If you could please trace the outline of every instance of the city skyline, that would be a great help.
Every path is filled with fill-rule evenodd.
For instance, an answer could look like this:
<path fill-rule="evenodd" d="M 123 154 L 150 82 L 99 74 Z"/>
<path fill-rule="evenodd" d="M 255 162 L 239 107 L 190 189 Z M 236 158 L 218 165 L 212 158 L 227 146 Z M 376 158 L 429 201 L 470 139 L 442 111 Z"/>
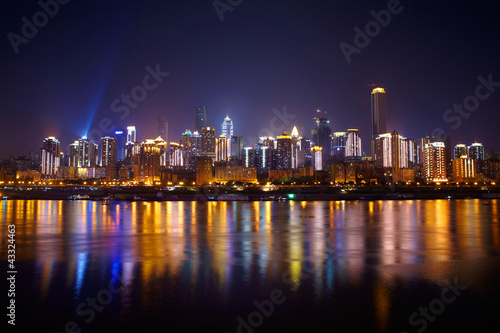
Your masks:
<path fill-rule="evenodd" d="M 480 141 L 493 149 L 500 149 L 494 123 L 500 100 L 497 90 L 500 73 L 498 62 L 499 46 L 490 42 L 498 39 L 493 7 L 490 3 L 465 7 L 459 4 L 430 4 L 423 2 L 402 2 L 402 11 L 376 36 L 347 62 L 339 45 L 344 42 L 352 46 L 356 27 L 364 28 L 373 18 L 370 11 L 379 12 L 387 6 L 386 2 L 333 3 L 320 1 L 314 4 L 258 1 L 241 5 L 226 14 L 221 22 L 211 3 L 192 5 L 186 3 L 142 4 L 130 1 L 83 5 L 73 2 L 60 7 L 58 14 L 15 52 L 7 37 L 2 45 L 4 78 L 2 87 L 6 130 L 2 134 L 12 142 L 0 149 L 0 158 L 38 149 L 29 138 L 54 136 L 67 143 L 93 130 L 103 132 L 110 127 L 123 128 L 132 123 L 144 133 L 156 133 L 155 117 L 168 118 L 170 131 L 193 127 L 192 112 L 197 107 L 204 104 L 210 112 L 207 125 L 220 128 L 219 120 L 229 113 L 235 123 L 247 125 L 238 133 L 247 139 L 269 126 L 275 116 L 274 109 L 294 116 L 293 121 L 308 129 L 314 124 L 310 112 L 319 109 L 328 112 L 333 132 L 358 127 L 363 142 L 370 142 L 370 100 L 367 96 L 374 86 L 384 87 L 387 93 L 387 131 L 397 130 L 413 138 L 441 129 L 454 140 L 465 142 Z M 23 16 L 29 20 L 41 9 L 36 3 L 4 3 L 4 35 L 22 33 Z M 79 30 L 91 16 L 95 26 L 83 32 Z M 481 85 L 479 106 L 474 107 L 476 88 Z M 81 44 L 74 44 L 69 36 L 78 36 Z M 205 54 L 200 62 L 199 49 Z"/>

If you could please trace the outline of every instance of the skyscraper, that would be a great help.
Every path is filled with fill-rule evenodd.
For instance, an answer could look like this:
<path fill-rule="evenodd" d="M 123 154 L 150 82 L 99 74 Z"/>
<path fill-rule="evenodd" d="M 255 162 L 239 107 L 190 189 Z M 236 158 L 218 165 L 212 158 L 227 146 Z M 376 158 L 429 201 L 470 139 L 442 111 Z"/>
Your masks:
<path fill-rule="evenodd" d="M 464 182 L 474 180 L 476 177 L 476 160 L 469 158 L 465 155 L 460 156 L 462 157 L 458 157 L 453 160 L 453 181 L 458 182 Z"/>
<path fill-rule="evenodd" d="M 140 152 L 140 170 L 139 168 L 140 179 L 148 183 L 160 180 L 160 148 L 154 140 L 147 140 L 141 143 Z"/>
<path fill-rule="evenodd" d="M 243 140 L 242 136 L 234 136 L 234 134 L 231 138 L 231 146 L 230 153 L 231 151 L 231 156 L 233 156 L 237 159 L 241 159 L 241 156 L 243 148 Z"/>
<path fill-rule="evenodd" d="M 127 136 L 123 130 L 116 130 L 115 133 L 115 137 L 117 145 L 117 160 L 121 160 L 125 159 L 126 155 L 126 150 Z"/>
<path fill-rule="evenodd" d="M 160 137 L 167 142 L 168 142 L 168 122 L 166 118 L 164 118 L 160 117 L 159 119 L 158 117 L 158 137 Z"/>
<path fill-rule="evenodd" d="M 233 135 L 233 121 L 227 115 L 224 119 L 222 125 L 222 135 L 223 135 L 228 138 L 232 137 Z"/>
<path fill-rule="evenodd" d="M 471 146 L 468 147 L 468 157 L 476 160 L 484 160 L 485 158 L 484 147 L 481 143 L 475 142 L 476 143 L 472 143 Z"/>
<path fill-rule="evenodd" d="M 115 167 L 117 159 L 117 143 L 116 139 L 109 137 L 104 137 L 102 138 L 101 139 L 101 166 L 106 167 Z"/>
<path fill-rule="evenodd" d="M 348 129 L 347 134 L 345 153 L 346 160 L 361 160 L 362 156 L 361 139 L 359 135 L 359 133 L 357 129 Z"/>
<path fill-rule="evenodd" d="M 70 166 L 79 167 L 93 167 L 97 165 L 98 153 L 98 145 L 84 136 L 70 145 Z"/>
<path fill-rule="evenodd" d="M 277 147 L 275 153 L 275 168 L 278 170 L 290 170 L 292 167 L 292 138 L 286 131 L 285 134 L 277 137 Z"/>
<path fill-rule="evenodd" d="M 424 173 L 425 177 L 429 182 L 436 181 L 436 182 L 443 181 L 447 181 L 446 167 L 445 148 L 445 144 L 441 142 L 432 142 L 434 143 L 425 144 L 424 149 Z"/>
<path fill-rule="evenodd" d="M 320 171 L 323 169 L 322 166 L 322 147 L 316 146 L 315 146 L 311 148 L 311 150 L 312 164 L 314 168 L 315 171 Z"/>
<path fill-rule="evenodd" d="M 467 157 L 468 156 L 468 152 L 467 147 L 465 144 L 456 144 L 454 148 L 454 159 L 460 158 L 463 156 Z"/>
<path fill-rule="evenodd" d="M 374 142 L 375 138 L 380 134 L 386 133 L 386 91 L 382 88 L 374 88 L 371 94 L 371 112 L 372 134 L 372 157 L 375 158 L 374 154 L 376 154 Z"/>
<path fill-rule="evenodd" d="M 345 161 L 346 153 L 346 149 L 347 133 L 345 132 L 336 132 L 332 134 L 332 151 L 333 161 L 336 162 L 341 162 Z"/>
<path fill-rule="evenodd" d="M 40 150 L 40 169 L 42 176 L 47 177 L 54 177 L 60 164 L 60 142 L 54 137 L 48 137 L 43 141 L 43 146 Z"/>
<path fill-rule="evenodd" d="M 202 148 L 203 154 L 207 157 L 211 157 L 215 160 L 216 142 L 216 134 L 215 127 L 202 127 L 201 131 L 202 143 Z"/>
<path fill-rule="evenodd" d="M 311 132 L 312 136 L 312 140 L 315 145 L 322 147 L 322 153 L 323 161 L 325 161 L 330 157 L 331 153 L 331 145 L 330 141 L 331 129 L 329 126 L 329 121 L 326 117 L 326 112 L 317 110 L 317 115 L 314 119 L 316 120 L 316 126 Z"/>
<path fill-rule="evenodd" d="M 134 126 L 128 126 L 127 129 L 127 143 L 130 143 L 137 142 L 136 131 L 136 127 Z"/>
<path fill-rule="evenodd" d="M 195 131 L 198 131 L 200 134 L 201 132 L 203 127 L 206 127 L 207 123 L 207 116 L 206 109 L 203 105 L 203 107 L 198 107 L 196 111 L 195 127 Z"/>
<path fill-rule="evenodd" d="M 230 156 L 229 152 L 230 146 L 230 139 L 223 135 L 216 139 L 216 152 L 215 150 L 216 156 L 216 161 L 228 161 Z"/>

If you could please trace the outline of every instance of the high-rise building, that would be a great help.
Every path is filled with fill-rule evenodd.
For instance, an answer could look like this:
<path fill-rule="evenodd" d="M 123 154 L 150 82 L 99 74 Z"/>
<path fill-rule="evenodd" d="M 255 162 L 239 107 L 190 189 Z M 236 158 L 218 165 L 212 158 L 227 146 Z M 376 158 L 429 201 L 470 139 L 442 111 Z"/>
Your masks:
<path fill-rule="evenodd" d="M 113 167 L 113 169 L 116 165 L 117 159 L 117 143 L 116 139 L 109 137 L 104 137 L 102 138 L 101 139 L 101 166 L 106 167 Z"/>
<path fill-rule="evenodd" d="M 230 140 L 226 136 L 222 135 L 218 137 L 220 138 L 216 138 L 216 152 L 215 150 L 216 156 L 216 161 L 228 161 L 230 156 L 229 149 L 230 151 Z"/>
<path fill-rule="evenodd" d="M 55 176 L 60 165 L 60 142 L 54 137 L 48 137 L 43 141 L 43 146 L 40 150 L 40 169 L 42 177 L 55 177 Z"/>
<path fill-rule="evenodd" d="M 333 162 L 341 162 L 345 161 L 346 155 L 347 136 L 347 132 L 334 132 L 331 137 L 332 138 L 331 142 L 332 150 L 331 150 L 333 158 Z"/>
<path fill-rule="evenodd" d="M 160 167 L 164 167 L 168 165 L 170 156 L 169 157 L 168 144 L 166 140 L 165 140 L 160 136 L 158 136 L 154 141 L 155 145 L 160 149 Z"/>
<path fill-rule="evenodd" d="M 417 142 L 417 164 L 423 166 L 424 164 L 425 148 L 425 144 L 429 144 L 435 142 L 435 138 L 432 136 L 428 135 L 424 137 L 419 138 Z"/>
<path fill-rule="evenodd" d="M 139 170 L 140 180 L 150 183 L 160 180 L 160 148 L 154 140 L 149 139 L 141 143 L 140 152 L 140 166 Z"/>
<path fill-rule="evenodd" d="M 468 156 L 468 150 L 466 145 L 464 144 L 456 144 L 454 148 L 454 159 L 460 158 L 463 156 Z"/>
<path fill-rule="evenodd" d="M 164 118 L 160 117 L 159 119 L 158 117 L 158 137 L 162 138 L 166 142 L 168 142 L 168 122 L 166 118 Z"/>
<path fill-rule="evenodd" d="M 227 115 L 224 119 L 222 125 L 222 135 L 227 136 L 225 137 L 229 138 L 234 135 L 233 130 L 233 122 L 229 116 Z"/>
<path fill-rule="evenodd" d="M 453 159 L 452 152 L 451 139 L 449 135 L 442 134 L 437 136 L 436 135 L 435 142 L 441 142 L 445 144 L 445 159 L 447 171 L 447 177 L 452 177 L 453 169 Z"/>
<path fill-rule="evenodd" d="M 182 167 L 184 166 L 183 145 L 175 142 L 170 142 L 170 166 L 173 167 Z"/>
<path fill-rule="evenodd" d="M 445 144 L 441 142 L 432 142 L 434 143 L 425 144 L 424 149 L 424 174 L 427 181 L 432 182 L 432 181 L 437 182 L 447 181 L 446 166 L 445 148 Z"/>
<path fill-rule="evenodd" d="M 70 157 L 69 166 L 80 167 L 93 167 L 98 165 L 98 145 L 84 136 L 70 145 Z"/>
<path fill-rule="evenodd" d="M 404 177 L 403 175 L 405 170 L 409 168 L 410 160 L 409 154 L 411 151 L 409 146 L 411 141 L 401 135 L 396 131 L 393 132 L 381 134 L 375 138 L 374 142 L 375 150 L 375 167 L 378 171 L 378 174 L 391 172 L 393 181 L 403 181 Z"/>
<path fill-rule="evenodd" d="M 359 135 L 359 133 L 357 129 L 348 129 L 346 136 L 346 141 L 345 154 L 346 160 L 361 160 L 362 156 L 361 139 Z"/>
<path fill-rule="evenodd" d="M 215 159 L 216 145 L 216 134 L 215 127 L 203 127 L 201 130 L 202 150 L 204 155 Z"/>
<path fill-rule="evenodd" d="M 197 131 L 200 133 L 202 132 L 202 128 L 205 127 L 207 127 L 207 116 L 206 109 L 203 105 L 203 107 L 198 107 L 196 111 L 195 127 L 195 131 Z"/>
<path fill-rule="evenodd" d="M 371 113 L 372 135 L 372 156 L 375 160 L 374 154 L 376 154 L 374 140 L 378 135 L 386 133 L 386 93 L 384 89 L 379 87 L 372 90 L 371 97 Z"/>
<path fill-rule="evenodd" d="M 127 129 L 127 143 L 136 142 L 137 142 L 136 131 L 136 127 L 134 126 L 128 126 Z"/>
<path fill-rule="evenodd" d="M 453 181 L 457 182 L 461 182 L 472 181 L 476 178 L 476 160 L 467 157 L 467 155 L 461 155 L 463 156 L 453 159 Z"/>
<path fill-rule="evenodd" d="M 484 160 L 485 158 L 484 146 L 480 143 L 476 142 L 468 146 L 468 157 L 477 160 Z"/>
<path fill-rule="evenodd" d="M 316 146 L 315 146 L 311 148 L 312 164 L 314 168 L 315 171 L 319 171 L 323 170 L 322 153 L 322 147 Z"/>
<path fill-rule="evenodd" d="M 277 170 L 290 170 L 292 167 L 292 138 L 286 131 L 285 134 L 277 137 L 277 145 L 274 156 L 275 159 L 274 166 Z"/>
<path fill-rule="evenodd" d="M 231 151 L 231 156 L 234 157 L 239 160 L 241 159 L 241 156 L 243 148 L 243 140 L 242 136 L 233 136 L 235 135 L 231 136 L 231 148 L 230 153 Z"/>
<path fill-rule="evenodd" d="M 257 168 L 257 172 L 261 174 L 264 173 L 268 173 L 271 168 L 272 170 L 272 158 L 273 148 L 267 146 L 262 144 L 263 143 L 257 143 L 255 151 L 254 149 L 255 155 L 255 161 L 256 159 L 255 165 Z"/>
<path fill-rule="evenodd" d="M 418 164 L 418 145 L 416 140 L 414 139 L 408 139 L 408 149 L 409 163 L 409 167 L 412 168 Z"/>
<path fill-rule="evenodd" d="M 211 158 L 203 157 L 196 157 L 195 167 L 196 171 L 196 184 L 199 185 L 203 185 L 210 184 L 212 183 L 214 179 L 213 174 L 213 162 Z"/>
<path fill-rule="evenodd" d="M 127 136 L 123 130 L 116 130 L 115 133 L 115 137 L 114 135 L 117 145 L 117 160 L 124 160 L 126 157 L 126 150 Z"/>
<path fill-rule="evenodd" d="M 317 116 L 314 118 L 316 122 L 316 126 L 311 132 L 312 136 L 312 140 L 315 145 L 322 147 L 322 152 L 323 162 L 330 158 L 331 152 L 331 142 L 330 144 L 331 129 L 329 126 L 329 121 L 326 117 L 326 112 L 317 110 Z"/>

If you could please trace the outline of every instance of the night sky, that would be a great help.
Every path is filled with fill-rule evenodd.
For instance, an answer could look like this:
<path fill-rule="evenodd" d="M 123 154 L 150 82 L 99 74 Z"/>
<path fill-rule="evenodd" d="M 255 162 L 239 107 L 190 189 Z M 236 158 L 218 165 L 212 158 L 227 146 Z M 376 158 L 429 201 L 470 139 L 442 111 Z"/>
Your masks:
<path fill-rule="evenodd" d="M 387 90 L 387 131 L 397 130 L 408 138 L 419 138 L 440 128 L 452 137 L 452 144 L 479 141 L 484 143 L 487 151 L 500 148 L 499 132 L 500 85 L 480 89 L 483 99 L 476 110 L 458 126 L 456 121 L 445 122 L 443 115 L 448 108 L 475 94 L 479 75 L 500 83 L 500 23 L 496 1 L 402 1 L 388 24 L 372 37 L 369 44 L 352 55 L 349 64 L 339 46 L 343 42 L 354 45 L 355 26 L 365 30 L 365 25 L 374 19 L 370 12 L 386 9 L 391 1 L 325 1 L 243 0 L 220 18 L 211 0 L 147 1 L 93 1 L 73 0 L 59 7 L 59 11 L 44 23 L 37 0 L 2 1 L 1 8 L 1 108 L 2 112 L 0 158 L 39 151 L 45 136 L 57 136 L 64 152 L 70 143 L 106 122 L 104 128 L 136 125 L 139 140 L 157 137 L 157 116 L 167 117 L 169 124 L 169 141 L 177 141 L 185 129 L 193 129 L 196 106 L 206 105 L 208 125 L 217 127 L 217 133 L 226 114 L 233 118 L 235 135 L 244 135 L 245 145 L 254 144 L 258 134 L 268 127 L 282 128 L 283 122 L 274 118 L 273 108 L 294 116 L 286 126 L 287 131 L 295 124 L 304 135 L 310 137 L 316 109 L 326 110 L 333 131 L 344 131 L 348 128 L 360 128 L 364 149 L 369 154 L 370 122 L 370 93 L 374 84 Z M 152 78 L 147 82 L 152 89 L 128 114 L 112 108 L 112 103 L 122 95 L 141 90 L 148 66 L 169 74 L 157 86 Z M 23 16 L 33 23 L 33 14 L 41 23 L 38 33 L 17 46 L 17 54 L 9 38 L 9 32 L 22 37 Z"/>

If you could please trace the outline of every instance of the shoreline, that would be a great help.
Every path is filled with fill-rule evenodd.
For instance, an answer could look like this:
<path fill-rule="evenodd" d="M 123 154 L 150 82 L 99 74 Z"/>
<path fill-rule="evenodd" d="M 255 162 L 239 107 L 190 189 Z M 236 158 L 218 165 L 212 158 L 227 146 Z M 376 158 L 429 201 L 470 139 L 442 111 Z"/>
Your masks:
<path fill-rule="evenodd" d="M 488 189 L 482 188 L 454 188 L 408 187 L 354 188 L 341 188 L 322 186 L 305 188 L 297 187 L 283 187 L 266 191 L 261 188 L 250 188 L 238 191 L 230 188 L 214 187 L 167 188 L 137 187 L 132 188 L 114 187 L 108 188 L 100 187 L 65 186 L 63 187 L 21 187 L 0 189 L 1 198 L 9 200 L 88 200 L 101 201 L 105 199 L 110 201 L 230 201 L 356 201 L 395 200 L 423 200 L 446 199 L 482 199 L 487 200 L 500 199 L 500 191 L 498 187 Z"/>

